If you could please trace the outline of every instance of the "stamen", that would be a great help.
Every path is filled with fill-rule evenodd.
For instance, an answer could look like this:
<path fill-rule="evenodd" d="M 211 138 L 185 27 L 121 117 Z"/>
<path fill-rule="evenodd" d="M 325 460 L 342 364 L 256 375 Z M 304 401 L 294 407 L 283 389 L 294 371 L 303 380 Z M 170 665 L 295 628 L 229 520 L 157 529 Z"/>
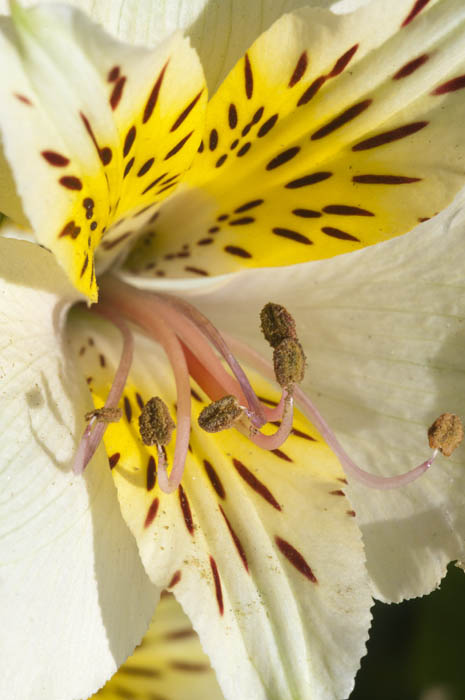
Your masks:
<path fill-rule="evenodd" d="M 175 451 L 172 469 L 169 478 L 159 478 L 160 488 L 167 493 L 171 493 L 179 486 L 183 473 L 188 451 L 191 423 L 190 406 L 190 385 L 187 365 L 180 341 L 167 323 L 158 315 L 153 314 L 148 295 L 139 292 L 119 281 L 112 278 L 110 286 L 104 280 L 100 288 L 101 298 L 117 307 L 119 311 L 141 327 L 162 346 L 171 365 L 175 380 L 177 395 L 177 421 Z M 166 473 L 165 460 L 161 467 Z M 141 296 L 145 303 L 140 304 Z"/>
<path fill-rule="evenodd" d="M 149 445 L 158 445 L 162 446 L 166 445 L 170 442 L 172 433 L 175 427 L 174 421 L 172 419 L 167 406 L 160 397 L 152 397 L 145 405 L 139 417 L 139 430 L 144 444 Z"/>
<path fill-rule="evenodd" d="M 348 455 L 323 417 L 313 403 L 298 386 L 294 388 L 294 397 L 306 415 L 320 433 L 325 441 L 339 459 L 347 475 L 369 487 L 382 490 L 398 488 L 414 481 L 429 469 L 437 455 L 440 448 L 435 448 L 429 459 L 407 472 L 394 477 L 385 477 L 369 473 L 358 467 Z M 230 336 L 225 334 L 228 343 L 235 353 L 242 356 L 246 361 L 267 377 L 274 378 L 274 372 L 271 364 L 252 348 Z"/>
<path fill-rule="evenodd" d="M 435 420 L 428 430 L 429 446 L 441 451 L 444 456 L 449 457 L 462 441 L 464 437 L 464 431 L 462 423 L 460 419 L 457 415 L 449 413 L 444 413 Z"/>
<path fill-rule="evenodd" d="M 122 410 L 119 408 L 102 407 L 102 408 L 92 410 L 85 414 L 85 420 L 88 421 L 94 420 L 97 422 L 109 423 L 114 422 L 119 422 L 122 416 Z"/>
<path fill-rule="evenodd" d="M 263 409 L 244 371 L 232 353 L 221 334 L 205 316 L 194 307 L 181 299 L 162 294 L 155 295 L 164 301 L 170 306 L 177 310 L 196 325 L 199 330 L 207 337 L 225 360 L 239 383 L 248 405 L 250 413 L 250 418 L 254 425 L 261 428 L 267 421 Z"/>
<path fill-rule="evenodd" d="M 275 349 L 273 355 L 273 363 L 276 379 L 280 385 L 291 392 L 294 384 L 301 382 L 304 378 L 305 370 L 306 358 L 302 347 L 298 340 L 290 337 L 282 340 Z"/>
<path fill-rule="evenodd" d="M 293 397 L 285 391 L 283 392 L 284 406 L 284 410 L 279 428 L 276 432 L 270 435 L 266 435 L 253 428 L 249 431 L 248 437 L 254 444 L 263 449 L 272 450 L 279 448 L 287 439 L 292 431 L 293 423 Z"/>
<path fill-rule="evenodd" d="M 267 341 L 273 348 L 277 348 L 284 339 L 291 338 L 297 339 L 296 328 L 295 322 L 291 315 L 283 306 L 269 302 L 263 308 L 260 313 L 261 325 L 261 329 Z"/>
<path fill-rule="evenodd" d="M 103 408 L 96 411 L 103 415 L 119 410 L 117 406 L 121 398 L 127 379 L 133 356 L 133 337 L 126 323 L 116 314 L 105 306 L 100 305 L 91 309 L 92 312 L 99 314 L 114 324 L 121 332 L 123 339 L 123 346 L 120 361 L 107 399 Z M 82 474 L 95 452 L 101 441 L 108 424 L 108 420 L 99 421 L 95 411 L 85 429 L 77 449 L 72 468 L 74 474 Z"/>
<path fill-rule="evenodd" d="M 198 418 L 198 422 L 200 427 L 207 432 L 212 433 L 218 432 L 233 427 L 235 420 L 244 414 L 235 396 L 228 395 L 206 406 L 201 412 Z"/>

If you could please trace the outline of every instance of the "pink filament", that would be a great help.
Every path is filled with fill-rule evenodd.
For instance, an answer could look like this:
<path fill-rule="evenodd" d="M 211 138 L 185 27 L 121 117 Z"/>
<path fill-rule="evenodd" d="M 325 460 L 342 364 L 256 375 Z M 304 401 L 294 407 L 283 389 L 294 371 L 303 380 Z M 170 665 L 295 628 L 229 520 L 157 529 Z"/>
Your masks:
<path fill-rule="evenodd" d="M 104 406 L 106 408 L 116 408 L 122 396 L 132 362 L 134 341 L 131 333 L 126 323 L 107 306 L 99 304 L 93 311 L 101 315 L 111 322 L 120 330 L 123 340 L 123 345 L 119 364 L 109 393 Z M 104 422 L 96 422 L 95 418 L 90 420 L 85 429 L 77 449 L 72 468 L 75 474 L 82 474 L 90 460 L 93 456 L 102 439 L 108 424 Z"/>
<path fill-rule="evenodd" d="M 116 304 L 119 311 L 135 322 L 151 336 L 161 344 L 171 365 L 175 379 L 177 395 L 177 419 L 175 453 L 170 476 L 166 479 L 166 468 L 163 461 L 159 482 L 160 488 L 167 493 L 171 493 L 179 486 L 183 473 L 188 450 L 191 424 L 190 385 L 187 365 L 180 341 L 162 317 L 156 317 L 151 311 L 150 305 L 144 294 L 144 303 L 138 303 L 138 295 L 128 293 L 126 285 L 119 284 L 111 285 L 111 295 L 106 290 L 105 285 L 101 286 L 102 298 L 110 303 Z"/>
<path fill-rule="evenodd" d="M 397 488 L 413 482 L 429 469 L 437 455 L 438 451 L 434 450 L 430 458 L 408 472 L 392 477 L 385 477 L 369 473 L 357 466 L 347 454 L 326 421 L 312 402 L 299 387 L 295 387 L 294 394 L 296 400 L 328 445 L 338 457 L 347 475 L 353 478 L 366 486 L 376 489 L 384 490 Z M 232 337 L 225 334 L 228 343 L 237 354 L 241 355 L 253 366 L 270 378 L 274 378 L 273 366 L 253 349 Z"/>
<path fill-rule="evenodd" d="M 270 435 L 266 435 L 258 431 L 250 430 L 248 437 L 254 444 L 263 449 L 272 450 L 279 448 L 287 439 L 292 431 L 293 421 L 293 398 L 285 391 L 283 392 L 284 402 L 284 409 L 281 422 L 277 431 Z"/>

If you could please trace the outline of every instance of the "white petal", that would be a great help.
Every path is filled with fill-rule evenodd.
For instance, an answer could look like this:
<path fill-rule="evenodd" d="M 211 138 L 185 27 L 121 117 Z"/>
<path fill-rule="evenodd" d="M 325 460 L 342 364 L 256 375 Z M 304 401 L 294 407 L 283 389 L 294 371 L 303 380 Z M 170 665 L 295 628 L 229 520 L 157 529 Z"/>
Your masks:
<path fill-rule="evenodd" d="M 142 0 L 67 0 L 72 4 L 87 12 L 93 19 L 101 23 L 107 31 L 129 43 L 152 46 L 179 29 L 187 34 L 198 52 L 205 71 L 210 92 L 215 89 L 240 57 L 259 35 L 284 13 L 302 6 L 304 0 L 255 0 L 251 3 L 247 0 L 171 0 L 154 1 Z M 313 0 L 304 4 L 324 7 L 332 6 L 333 0 Z M 0 0 L 0 12 L 8 12 L 8 0 Z M 35 0 L 25 0 L 24 6 L 36 4 Z"/>
<path fill-rule="evenodd" d="M 353 458 L 367 471 L 387 475 L 399 474 L 428 457 L 426 429 L 441 412 L 450 411 L 465 417 L 464 344 L 463 318 L 465 314 L 463 268 L 464 195 L 442 214 L 398 240 L 335 259 L 280 269 L 238 275 L 211 296 L 198 296 L 198 302 L 209 317 L 266 353 L 258 331 L 258 314 L 262 305 L 270 300 L 285 304 L 296 318 L 310 366 L 305 386 Z M 417 482 L 400 490 L 377 492 L 351 482 L 350 493 L 363 532 L 369 569 L 377 597 L 394 601 L 427 593 L 437 586 L 450 560 L 465 558 L 465 454 L 463 446 L 448 460 L 440 456 L 432 469 Z"/>
<path fill-rule="evenodd" d="M 147 628 L 158 595 L 142 568 L 135 544 L 122 520 L 104 454 L 100 454 L 85 478 L 75 478 L 70 471 L 70 463 L 80 434 L 86 407 L 84 382 L 75 374 L 62 335 L 67 306 L 79 298 L 50 254 L 34 244 L 0 238 L 0 320 L 2 332 L 0 347 L 0 420 L 2 437 L 0 514 L 1 532 L 0 578 L 1 618 L 0 654 L 3 666 L 0 682 L 0 696 L 12 700 L 70 700 L 87 697 L 111 675 L 133 649 Z"/>
<path fill-rule="evenodd" d="M 206 398 L 196 384 L 193 392 L 191 446 L 181 487 L 171 494 L 161 492 L 156 476 L 157 450 L 142 443 L 137 423 L 141 408 L 151 396 L 161 396 L 175 417 L 176 396 L 169 370 L 155 343 L 137 334 L 135 359 L 121 404 L 124 419 L 108 426 L 104 439 L 124 516 L 137 541 L 146 572 L 157 585 L 171 587 L 188 614 L 217 673 L 223 691 L 228 700 L 327 699 L 347 697 L 365 647 L 371 602 L 365 575 L 363 550 L 352 510 L 341 489 L 342 472 L 333 455 L 301 416 L 295 416 L 295 430 L 282 450 L 262 451 L 234 430 L 212 435 L 201 431 L 196 420 Z M 90 332 L 96 345 L 79 355 L 86 372 L 92 376 L 91 386 L 96 407 L 103 405 L 117 358 L 118 337 L 90 318 L 78 322 Z M 254 376 L 253 382 L 260 395 L 276 401 L 277 395 L 264 380 Z M 170 465 L 173 457 L 173 440 L 166 448 Z"/>

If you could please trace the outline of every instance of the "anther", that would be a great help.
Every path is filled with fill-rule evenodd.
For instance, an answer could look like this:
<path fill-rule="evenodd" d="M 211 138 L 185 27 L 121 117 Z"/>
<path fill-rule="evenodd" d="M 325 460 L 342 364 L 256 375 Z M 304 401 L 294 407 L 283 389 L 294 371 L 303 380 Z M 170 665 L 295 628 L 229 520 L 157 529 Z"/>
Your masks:
<path fill-rule="evenodd" d="M 261 325 L 261 329 L 267 341 L 273 348 L 277 348 L 283 340 L 290 338 L 297 339 L 296 328 L 295 321 L 289 313 L 283 306 L 269 302 L 263 308 L 260 313 Z"/>
<path fill-rule="evenodd" d="M 431 448 L 439 449 L 443 455 L 449 457 L 462 441 L 464 436 L 464 431 L 462 423 L 460 419 L 457 415 L 450 413 L 444 413 L 437 418 L 428 430 L 429 444 Z"/>
<path fill-rule="evenodd" d="M 85 414 L 85 421 L 94 421 L 98 423 L 106 423 L 119 422 L 122 416 L 122 410 L 117 407 L 104 407 L 97 409 L 95 409 Z"/>
<path fill-rule="evenodd" d="M 162 446 L 169 443 L 175 426 L 170 414 L 168 408 L 161 398 L 157 397 L 152 397 L 145 405 L 139 418 L 139 431 L 144 444 Z"/>
<path fill-rule="evenodd" d="M 302 347 L 298 340 L 294 338 L 289 337 L 281 341 L 281 342 L 275 349 L 273 355 L 273 362 L 275 375 L 279 385 L 291 391 L 294 383 L 299 383 L 303 380 L 305 372 L 306 358 Z"/>
<path fill-rule="evenodd" d="M 243 412 L 235 396 L 227 395 L 205 407 L 201 412 L 198 418 L 198 423 L 201 428 L 207 432 L 212 433 L 218 432 L 232 427 L 237 418 L 241 416 Z"/>

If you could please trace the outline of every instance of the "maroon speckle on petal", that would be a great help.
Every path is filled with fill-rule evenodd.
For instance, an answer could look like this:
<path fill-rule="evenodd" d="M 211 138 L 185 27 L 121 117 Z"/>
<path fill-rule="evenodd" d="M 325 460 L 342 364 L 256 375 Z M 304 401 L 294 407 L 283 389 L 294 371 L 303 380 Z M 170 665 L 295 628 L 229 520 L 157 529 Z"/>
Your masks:
<path fill-rule="evenodd" d="M 168 160 L 169 159 L 175 155 L 180 151 L 190 138 L 194 132 L 192 131 L 189 133 L 178 142 L 167 154 L 164 159 L 164 160 Z"/>
<path fill-rule="evenodd" d="M 109 72 L 107 76 L 107 81 L 110 82 L 114 82 L 119 78 L 120 74 L 120 67 L 118 66 L 114 66 Z"/>
<path fill-rule="evenodd" d="M 429 58 L 428 54 L 423 54 L 410 61 L 403 66 L 394 74 L 393 79 L 396 80 L 402 79 L 409 76 L 424 64 Z"/>
<path fill-rule="evenodd" d="M 188 531 L 192 536 L 194 533 L 194 527 L 192 515 L 190 505 L 182 485 L 179 485 L 178 489 L 179 499 L 180 504 L 184 519 Z"/>
<path fill-rule="evenodd" d="M 235 458 L 233 458 L 233 464 L 239 474 L 246 483 L 257 493 L 276 509 L 280 511 L 282 510 L 281 506 L 266 486 L 241 462 Z"/>
<path fill-rule="evenodd" d="M 308 56 L 305 50 L 300 56 L 298 60 L 292 75 L 289 82 L 288 87 L 292 87 L 301 80 L 307 68 L 308 64 Z"/>
<path fill-rule="evenodd" d="M 410 23 L 416 16 L 418 14 L 423 10 L 430 0 L 416 0 L 410 12 L 400 26 L 404 27 Z"/>
<path fill-rule="evenodd" d="M 199 100 L 202 94 L 203 90 L 201 90 L 187 106 L 181 113 L 177 118 L 170 130 L 172 132 L 176 130 L 185 120 L 188 116 Z"/>
<path fill-rule="evenodd" d="M 109 457 L 109 463 L 110 469 L 113 469 L 117 464 L 120 458 L 120 453 L 118 452 L 116 452 Z"/>
<path fill-rule="evenodd" d="M 63 228 L 58 237 L 60 238 L 68 236 L 72 238 L 72 239 L 76 239 L 81 231 L 81 227 L 77 226 L 76 225 L 74 220 L 67 223 Z"/>
<path fill-rule="evenodd" d="M 221 505 L 219 505 L 220 511 L 225 521 L 236 548 L 247 572 L 249 571 L 247 558 L 243 547 L 237 535 L 231 525 Z"/>
<path fill-rule="evenodd" d="M 301 106 L 307 104 L 317 93 L 325 82 L 326 80 L 326 76 L 320 76 L 314 80 L 311 84 L 304 92 L 297 103 L 297 106 Z"/>
<path fill-rule="evenodd" d="M 15 93 L 14 92 L 14 96 L 21 102 L 29 106 L 33 106 L 33 104 L 29 98 L 21 94 Z"/>
<path fill-rule="evenodd" d="M 113 90 L 110 97 L 110 103 L 112 110 L 115 110 L 119 104 L 123 93 L 124 86 L 126 82 L 126 76 L 121 76 L 117 81 L 114 86 Z"/>
<path fill-rule="evenodd" d="M 142 120 L 144 124 L 149 120 L 153 112 L 157 102 L 165 73 L 168 63 L 166 62 L 159 75 L 153 87 L 145 107 L 143 116 L 143 120 Z"/>
<path fill-rule="evenodd" d="M 59 182 L 64 188 L 72 190 L 77 190 L 75 191 L 81 190 L 83 186 L 81 181 L 78 177 L 74 176 L 65 176 L 60 178 Z"/>
<path fill-rule="evenodd" d="M 356 52 L 360 44 L 355 44 L 338 59 L 335 64 L 328 76 L 330 79 L 340 74 L 346 67 Z"/>
<path fill-rule="evenodd" d="M 41 151 L 41 154 L 46 161 L 51 165 L 57 167 L 63 167 L 67 166 L 70 162 L 69 158 L 68 158 L 57 152 L 49 150 Z"/>
<path fill-rule="evenodd" d="M 214 581 L 216 597 L 217 599 L 220 615 L 223 615 L 224 609 L 222 590 L 221 582 L 217 566 L 215 561 L 211 555 L 210 557 L 210 563 L 212 571 Z"/>
<path fill-rule="evenodd" d="M 125 158 L 128 154 L 134 142 L 136 135 L 136 127 L 133 125 L 129 130 L 126 135 L 123 150 L 123 155 Z"/>
<path fill-rule="evenodd" d="M 204 459 L 203 462 L 207 475 L 214 489 L 220 498 L 225 499 L 226 495 L 223 485 L 216 471 L 213 466 L 208 460 Z"/>
<path fill-rule="evenodd" d="M 153 489 L 155 485 L 156 481 L 156 467 L 155 458 L 151 454 L 148 461 L 147 469 L 146 484 L 147 492 Z"/>
<path fill-rule="evenodd" d="M 248 99 L 251 99 L 253 92 L 253 74 L 251 65 L 249 57 L 246 52 L 244 59 L 244 69 L 245 89 L 246 95 Z"/>
<path fill-rule="evenodd" d="M 465 88 L 465 75 L 461 75 L 454 78 L 442 84 L 433 90 L 432 95 L 440 95 L 459 90 Z"/>
<path fill-rule="evenodd" d="M 328 123 L 319 129 L 311 135 L 311 140 L 317 140 L 325 137 L 354 119 L 361 114 L 371 105 L 372 101 L 371 99 L 366 99 L 352 106 L 340 114 Z"/>
<path fill-rule="evenodd" d="M 159 499 L 157 496 L 152 502 L 149 508 L 144 524 L 144 529 L 150 526 L 154 520 L 157 514 L 159 506 Z"/>
<path fill-rule="evenodd" d="M 170 582 L 168 585 L 168 588 L 171 588 L 178 584 L 181 579 L 181 570 L 180 572 L 179 570 L 174 573 Z"/>
<path fill-rule="evenodd" d="M 352 147 L 352 151 L 356 152 L 374 148 L 405 138 L 418 132 L 428 125 L 429 121 L 420 121 L 412 123 L 381 133 L 357 143 Z"/>
<path fill-rule="evenodd" d="M 302 555 L 288 542 L 276 535 L 275 540 L 278 547 L 282 553 L 295 568 L 313 583 L 319 583 L 312 570 Z"/>
<path fill-rule="evenodd" d="M 395 175 L 369 174 L 362 175 L 353 176 L 352 181 L 356 183 L 365 184 L 384 184 L 391 185 L 408 184 L 418 182 L 422 179 L 421 178 Z"/>

